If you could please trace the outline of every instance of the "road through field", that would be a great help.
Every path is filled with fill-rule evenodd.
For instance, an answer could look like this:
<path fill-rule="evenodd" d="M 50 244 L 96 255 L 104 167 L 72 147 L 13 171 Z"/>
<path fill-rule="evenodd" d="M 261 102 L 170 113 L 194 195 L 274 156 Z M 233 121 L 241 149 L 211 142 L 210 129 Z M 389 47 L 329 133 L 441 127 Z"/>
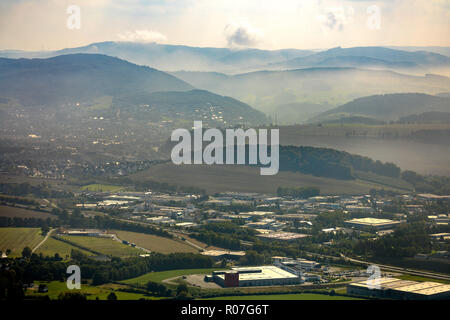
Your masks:
<path fill-rule="evenodd" d="M 32 253 L 34 253 L 48 238 L 55 229 L 50 229 L 44 239 L 32 249 Z"/>

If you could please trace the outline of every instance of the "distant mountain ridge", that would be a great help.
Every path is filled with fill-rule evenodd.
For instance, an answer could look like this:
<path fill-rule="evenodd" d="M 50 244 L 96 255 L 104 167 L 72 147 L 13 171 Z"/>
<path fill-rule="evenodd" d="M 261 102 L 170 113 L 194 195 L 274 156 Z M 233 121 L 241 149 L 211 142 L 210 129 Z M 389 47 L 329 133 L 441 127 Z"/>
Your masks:
<path fill-rule="evenodd" d="M 169 71 L 185 70 L 206 71 L 218 71 L 231 73 L 254 70 L 256 66 L 264 66 L 270 63 L 280 62 L 314 53 L 314 51 L 308 50 L 289 49 L 275 50 L 245 49 L 216 48 L 212 47 L 196 47 L 181 45 L 172 45 L 152 43 L 117 42 L 105 42 L 93 43 L 86 46 L 65 49 L 54 51 L 30 52 L 10 50 L 0 51 L 0 56 L 11 58 L 47 58 L 60 55 L 80 53 L 103 54 L 118 57 L 137 64 L 146 65 L 160 70 Z"/>
<path fill-rule="evenodd" d="M 299 57 L 283 62 L 271 65 L 273 67 L 290 69 L 321 66 L 326 67 L 360 67 L 367 68 L 372 67 L 390 69 L 425 68 L 444 67 L 450 67 L 450 57 L 436 53 L 424 51 L 406 51 L 381 47 L 360 47 L 344 48 L 338 47 L 310 55 L 305 57 Z"/>
<path fill-rule="evenodd" d="M 0 57 L 13 58 L 47 58 L 60 55 L 79 53 L 104 54 L 121 58 L 133 63 L 145 65 L 166 71 L 214 71 L 234 74 L 238 73 L 262 70 L 279 70 L 318 67 L 347 67 L 370 68 L 397 70 L 420 70 L 433 73 L 435 67 L 450 67 L 450 47 L 384 47 L 380 46 L 343 48 L 339 47 L 323 50 L 309 50 L 291 49 L 265 50 L 250 48 L 237 49 L 214 47 L 198 47 L 183 45 L 171 45 L 167 44 L 105 41 L 91 44 L 84 46 L 53 51 L 43 51 L 29 52 L 17 50 L 6 50 L 0 51 Z"/>

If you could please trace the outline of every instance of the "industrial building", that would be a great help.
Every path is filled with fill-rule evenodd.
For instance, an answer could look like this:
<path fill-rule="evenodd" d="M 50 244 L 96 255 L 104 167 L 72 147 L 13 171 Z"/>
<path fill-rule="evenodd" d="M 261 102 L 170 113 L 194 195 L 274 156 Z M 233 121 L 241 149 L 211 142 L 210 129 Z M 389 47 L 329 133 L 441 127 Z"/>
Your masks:
<path fill-rule="evenodd" d="M 109 237 L 113 236 L 105 232 L 101 230 L 95 229 L 71 229 L 69 230 L 59 230 L 59 234 L 61 235 L 68 236 L 80 236 L 99 237 Z"/>
<path fill-rule="evenodd" d="M 263 239 L 270 240 L 293 241 L 310 236 L 307 234 L 303 234 L 288 232 L 278 231 L 280 232 L 271 232 L 262 234 L 258 234 L 257 236 Z"/>
<path fill-rule="evenodd" d="M 353 295 L 377 298 L 388 299 L 415 300 L 433 300 L 450 299 L 450 285 L 434 282 L 420 282 L 405 280 L 394 278 L 380 278 L 373 280 L 366 280 L 354 283 L 350 283 L 347 287 L 347 293 Z"/>
<path fill-rule="evenodd" d="M 302 283 L 302 278 L 290 272 L 289 272 L 275 266 L 261 266 L 257 267 L 235 267 L 230 270 L 218 271 L 214 271 L 212 274 L 212 280 L 223 287 L 237 287 L 260 286 L 289 285 Z"/>
<path fill-rule="evenodd" d="M 274 264 L 279 267 L 286 270 L 286 267 L 301 271 L 310 271 L 316 268 L 320 268 L 320 264 L 314 261 L 312 261 L 300 258 L 294 259 L 283 257 L 272 257 L 273 260 L 274 258 Z"/>
<path fill-rule="evenodd" d="M 404 222 L 405 221 L 396 221 L 387 219 L 367 218 L 356 218 L 358 219 L 354 219 L 350 220 L 344 222 L 346 226 L 355 228 L 360 229 L 375 228 L 375 230 L 382 230 L 391 229 L 395 227 Z"/>
<path fill-rule="evenodd" d="M 236 259 L 236 260 L 244 256 L 245 256 L 245 251 L 234 251 L 216 250 L 207 250 L 200 253 L 203 255 L 208 256 L 214 259 L 220 260 L 223 259 Z"/>

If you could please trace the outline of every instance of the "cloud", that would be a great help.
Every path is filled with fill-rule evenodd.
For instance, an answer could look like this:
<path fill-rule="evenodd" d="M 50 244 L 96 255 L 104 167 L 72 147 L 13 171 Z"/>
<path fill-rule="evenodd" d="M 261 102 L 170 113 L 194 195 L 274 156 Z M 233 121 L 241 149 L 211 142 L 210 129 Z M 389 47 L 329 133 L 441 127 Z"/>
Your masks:
<path fill-rule="evenodd" d="M 321 23 L 322 27 L 328 29 L 333 30 L 337 30 L 342 31 L 345 25 L 349 24 L 353 21 L 354 11 L 353 7 L 349 7 L 346 9 L 343 7 L 330 7 L 325 10 L 325 13 L 317 16 L 317 20 Z"/>
<path fill-rule="evenodd" d="M 156 31 L 150 30 L 140 29 L 142 30 L 127 31 L 118 34 L 116 35 L 123 41 L 134 42 L 164 42 L 168 39 L 167 38 L 166 36 Z"/>
<path fill-rule="evenodd" d="M 255 47 L 263 41 L 264 35 L 262 31 L 252 26 L 248 23 L 244 21 L 237 22 L 233 22 L 226 25 L 225 30 L 225 34 L 227 42 L 229 47 Z"/>

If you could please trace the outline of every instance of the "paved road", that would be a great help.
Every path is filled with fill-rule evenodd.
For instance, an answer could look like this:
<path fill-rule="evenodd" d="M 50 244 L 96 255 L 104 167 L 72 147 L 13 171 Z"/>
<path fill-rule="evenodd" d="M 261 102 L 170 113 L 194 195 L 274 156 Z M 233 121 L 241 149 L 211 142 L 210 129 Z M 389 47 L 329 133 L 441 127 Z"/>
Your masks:
<path fill-rule="evenodd" d="M 364 261 L 359 260 L 347 257 L 342 254 L 341 253 L 341 257 L 348 261 L 349 261 L 366 265 L 377 265 L 381 269 L 389 271 L 401 272 L 402 273 L 413 275 L 426 277 L 450 281 L 450 275 L 441 274 L 424 271 L 406 268 L 396 267 L 387 265 L 383 265 Z"/>
<path fill-rule="evenodd" d="M 48 238 L 55 229 L 50 229 L 49 231 L 43 240 L 36 246 L 32 249 L 32 253 L 34 253 Z"/>
<path fill-rule="evenodd" d="M 151 250 L 135 245 L 134 248 L 136 248 L 142 250 L 147 253 L 151 253 Z M 116 234 L 112 234 L 112 239 L 121 243 L 123 243 L 123 241 L 119 238 L 118 238 Z"/>

